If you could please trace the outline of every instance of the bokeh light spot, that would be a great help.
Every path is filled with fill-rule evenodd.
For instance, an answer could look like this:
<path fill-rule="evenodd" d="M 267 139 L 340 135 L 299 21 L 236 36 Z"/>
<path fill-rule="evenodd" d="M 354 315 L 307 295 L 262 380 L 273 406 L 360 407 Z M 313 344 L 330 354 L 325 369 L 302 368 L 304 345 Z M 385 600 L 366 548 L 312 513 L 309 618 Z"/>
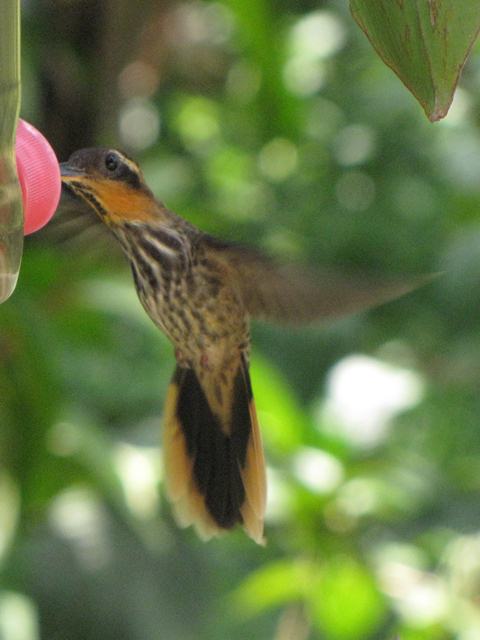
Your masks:
<path fill-rule="evenodd" d="M 349 211 L 354 212 L 361 212 L 366 210 L 373 204 L 375 197 L 375 184 L 372 178 L 364 172 L 358 171 L 349 171 L 340 176 L 335 186 L 335 194 L 340 205 Z"/>
<path fill-rule="evenodd" d="M 413 371 L 392 366 L 373 358 L 361 355 L 352 355 L 345 358 L 335 365 L 329 374 L 327 384 L 327 396 L 325 411 L 327 415 L 336 425 L 336 429 L 352 444 L 359 447 L 371 447 L 383 440 L 386 435 L 392 419 L 399 413 L 416 405 L 421 399 L 423 392 L 423 384 L 419 375 Z"/>
<path fill-rule="evenodd" d="M 298 151 L 296 146 L 288 140 L 281 138 L 276 138 L 263 147 L 259 155 L 258 161 L 259 167 L 263 174 L 271 180 L 275 182 L 279 182 L 284 180 L 294 172 L 298 163 Z"/>
<path fill-rule="evenodd" d="M 329 453 L 316 449 L 305 447 L 300 450 L 295 456 L 293 462 L 294 472 L 298 479 L 308 488 L 315 492 L 322 493 L 328 493 L 334 490 L 341 483 L 344 474 L 342 465 L 339 460 Z"/>
<path fill-rule="evenodd" d="M 119 115 L 119 131 L 123 144 L 136 151 L 144 150 L 155 143 L 158 137 L 160 130 L 160 116 L 158 111 L 153 103 L 145 99 L 133 99 L 126 102 L 122 108 Z"/>
<path fill-rule="evenodd" d="M 351 166 L 360 164 L 371 158 L 375 149 L 375 134 L 371 127 L 359 124 L 354 124 L 343 128 L 337 135 L 334 141 L 334 154 L 338 163 L 343 166 Z"/>
<path fill-rule="evenodd" d="M 40 640 L 40 632 L 36 608 L 31 600 L 22 594 L 10 591 L 2 591 L 0 594 L 0 638 L 7 640 Z"/>

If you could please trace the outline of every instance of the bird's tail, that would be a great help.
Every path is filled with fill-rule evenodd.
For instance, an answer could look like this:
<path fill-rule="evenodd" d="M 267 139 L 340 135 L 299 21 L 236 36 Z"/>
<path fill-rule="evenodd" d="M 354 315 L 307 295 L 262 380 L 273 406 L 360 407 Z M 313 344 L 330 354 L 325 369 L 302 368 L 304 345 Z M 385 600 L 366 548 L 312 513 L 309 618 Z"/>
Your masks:
<path fill-rule="evenodd" d="M 177 367 L 168 391 L 164 419 L 164 450 L 166 489 L 178 523 L 182 526 L 194 525 L 201 537 L 205 539 L 218 535 L 239 523 L 253 540 L 260 544 L 264 543 L 263 528 L 266 497 L 266 485 L 264 455 L 251 388 L 248 366 L 242 358 L 230 392 L 228 418 L 221 418 L 212 408 L 196 374 L 192 369 Z"/>

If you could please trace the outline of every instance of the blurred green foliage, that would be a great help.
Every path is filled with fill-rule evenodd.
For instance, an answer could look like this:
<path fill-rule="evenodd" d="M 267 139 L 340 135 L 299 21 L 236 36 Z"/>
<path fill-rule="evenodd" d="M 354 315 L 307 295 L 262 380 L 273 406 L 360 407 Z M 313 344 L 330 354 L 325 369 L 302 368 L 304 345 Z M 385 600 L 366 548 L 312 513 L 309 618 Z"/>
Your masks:
<path fill-rule="evenodd" d="M 324 326 L 292 331 L 258 324 L 253 331 L 252 376 L 269 466 L 268 546 L 257 547 L 240 532 L 204 544 L 189 530 L 178 530 L 163 498 L 160 429 L 163 400 L 174 362 L 171 347 L 143 313 L 117 246 L 96 226 L 78 233 L 78 221 L 66 217 L 27 240 L 20 280 L 14 296 L 0 308 L 0 639 L 5 640 L 146 640 L 233 639 L 431 640 L 480 638 L 480 449 L 479 426 L 480 197 L 479 112 L 480 57 L 473 54 L 449 117 L 433 127 L 394 75 L 378 59 L 341 2 L 252 1 L 136 3 L 51 0 L 25 3 L 23 19 L 23 115 L 46 132 L 62 160 L 77 147 L 101 143 L 125 148 L 142 162 L 148 182 L 159 198 L 200 227 L 222 237 L 249 242 L 282 257 L 316 265 L 397 275 L 443 271 L 435 283 L 381 308 Z"/>

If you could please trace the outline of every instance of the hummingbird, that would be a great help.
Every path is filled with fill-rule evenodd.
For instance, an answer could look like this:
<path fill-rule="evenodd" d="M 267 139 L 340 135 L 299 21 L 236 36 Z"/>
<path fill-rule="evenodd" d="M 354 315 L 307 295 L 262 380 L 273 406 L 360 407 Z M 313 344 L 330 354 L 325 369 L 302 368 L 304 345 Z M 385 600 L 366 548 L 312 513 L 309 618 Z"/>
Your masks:
<path fill-rule="evenodd" d="M 177 366 L 167 392 L 163 418 L 163 447 L 166 491 L 177 523 L 183 527 L 193 525 L 202 539 L 209 539 L 240 525 L 255 542 L 263 545 L 267 488 L 264 453 L 249 373 L 250 323 L 251 318 L 286 324 L 304 324 L 352 313 L 391 300 L 416 288 L 420 282 L 376 282 L 363 278 L 355 280 L 293 264 L 281 264 L 255 248 L 221 240 L 201 230 L 169 209 L 155 197 L 147 185 L 139 165 L 127 155 L 115 149 L 97 147 L 78 150 L 61 166 L 63 192 L 92 210 L 114 235 L 129 263 L 138 297 L 147 314 L 172 343 Z"/>

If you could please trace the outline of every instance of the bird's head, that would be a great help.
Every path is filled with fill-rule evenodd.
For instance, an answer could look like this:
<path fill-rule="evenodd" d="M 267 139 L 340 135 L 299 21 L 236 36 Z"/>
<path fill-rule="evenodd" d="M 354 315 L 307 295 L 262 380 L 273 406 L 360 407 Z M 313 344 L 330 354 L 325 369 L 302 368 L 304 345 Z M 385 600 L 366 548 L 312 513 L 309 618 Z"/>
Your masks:
<path fill-rule="evenodd" d="M 86 148 L 73 153 L 68 161 L 60 164 L 63 192 L 82 201 L 97 213 L 104 223 L 114 229 L 126 222 L 149 222 L 161 218 L 161 207 L 146 184 L 139 166 L 125 154 L 113 149 L 103 148 Z"/>

